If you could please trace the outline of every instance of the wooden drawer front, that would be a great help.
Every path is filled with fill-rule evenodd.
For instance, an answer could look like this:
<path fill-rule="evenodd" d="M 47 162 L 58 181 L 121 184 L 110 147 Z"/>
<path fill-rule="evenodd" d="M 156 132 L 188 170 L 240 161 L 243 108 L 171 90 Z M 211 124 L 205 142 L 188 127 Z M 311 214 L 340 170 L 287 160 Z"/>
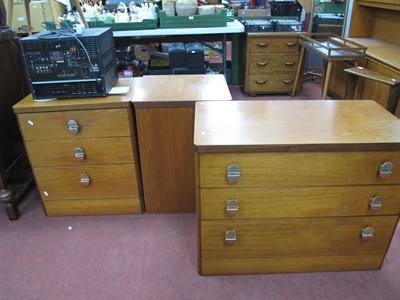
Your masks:
<path fill-rule="evenodd" d="M 275 92 L 291 91 L 294 83 L 295 78 L 295 74 L 269 74 L 267 75 L 260 74 L 256 75 L 249 75 L 246 84 L 247 89 L 253 92 L 259 92 L 268 91 Z"/>
<path fill-rule="evenodd" d="M 88 138 L 97 137 L 111 137 L 128 136 L 132 135 L 131 126 L 132 121 L 131 114 L 129 109 L 103 109 L 99 110 L 93 110 L 71 111 L 56 112 L 36 113 L 19 114 L 18 117 L 21 130 L 25 141 L 38 140 L 51 140 Z M 79 127 L 77 134 L 72 134 L 69 129 L 68 122 L 75 119 Z"/>
<path fill-rule="evenodd" d="M 298 44 L 298 37 L 275 37 L 271 38 L 267 37 L 260 37 L 258 38 L 249 38 L 249 47 L 248 51 L 251 53 L 282 52 L 294 52 L 292 53 L 298 52 L 299 47 Z"/>
<path fill-rule="evenodd" d="M 220 259 L 204 259 L 201 261 L 200 274 L 205 275 L 241 274 L 280 273 L 303 272 L 319 272 L 359 270 L 375 270 L 380 269 L 384 257 L 383 253 L 378 255 L 362 255 L 328 256 L 302 257 L 280 257 L 256 258 Z"/>
<path fill-rule="evenodd" d="M 298 56 L 291 54 L 252 54 L 249 59 L 248 66 L 249 74 L 256 74 L 273 72 L 276 73 L 295 73 L 297 69 L 298 61 Z"/>
<path fill-rule="evenodd" d="M 201 251 L 203 259 L 230 258 L 249 258 L 303 256 L 365 255 L 385 254 L 398 220 L 398 216 L 373 216 L 375 217 L 310 218 L 263 220 L 237 220 L 215 221 L 211 220 L 201 221 Z M 225 245 L 225 235 L 227 230 L 235 230 L 237 235 L 234 243 L 230 245 Z M 374 227 L 373 237 L 368 240 L 361 239 L 361 230 L 367 226 Z"/>
<path fill-rule="evenodd" d="M 334 185 L 400 184 L 400 153 L 395 151 L 372 151 L 370 152 L 294 152 L 278 153 L 280 152 L 237 154 L 200 154 L 200 187 L 265 186 L 311 186 Z M 379 177 L 378 170 L 381 164 L 390 161 L 394 166 L 392 175 L 384 179 Z M 227 167 L 234 164 L 240 167 L 240 175 L 237 181 L 228 182 L 227 177 Z"/>
<path fill-rule="evenodd" d="M 119 137 L 117 138 L 78 139 L 61 140 L 31 141 L 26 142 L 26 146 L 32 166 L 34 167 L 53 166 L 81 165 L 94 164 L 134 163 L 134 153 L 131 137 Z M 75 149 L 82 150 L 84 154 L 84 159 L 80 160 L 75 157 Z"/>
<path fill-rule="evenodd" d="M 400 210 L 400 185 L 375 185 L 371 186 L 352 186 L 310 187 L 242 188 L 200 189 L 201 207 L 201 219 L 234 219 L 257 218 L 280 218 L 303 217 L 380 215 L 399 214 Z M 381 208 L 378 203 L 379 199 L 374 197 L 380 197 L 383 199 Z M 238 205 L 238 210 L 235 211 L 235 200 Z M 375 199 L 370 207 L 371 198 Z M 228 200 L 234 200 L 229 203 L 227 206 Z"/>
<path fill-rule="evenodd" d="M 43 201 L 47 216 L 68 216 L 89 215 L 112 214 L 121 214 L 142 213 L 141 200 L 137 197 L 133 197 L 131 198 L 126 198 L 116 199 L 112 198 L 108 199 L 71 200 L 51 201 Z"/>
<path fill-rule="evenodd" d="M 118 165 L 91 166 L 59 167 L 34 168 L 35 177 L 38 184 L 43 200 L 82 199 L 98 199 L 111 197 L 116 198 L 138 197 L 138 189 L 135 168 L 135 164 L 120 164 Z M 91 182 L 87 185 L 81 185 L 81 174 L 87 174 Z"/>

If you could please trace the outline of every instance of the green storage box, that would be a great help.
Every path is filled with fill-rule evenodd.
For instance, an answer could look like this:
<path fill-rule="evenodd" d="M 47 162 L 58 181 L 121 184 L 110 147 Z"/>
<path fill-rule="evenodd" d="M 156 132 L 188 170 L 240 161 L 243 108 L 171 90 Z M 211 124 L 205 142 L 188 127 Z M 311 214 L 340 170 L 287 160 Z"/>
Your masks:
<path fill-rule="evenodd" d="M 227 26 L 227 13 L 225 9 L 223 9 L 217 14 L 204 15 L 184 16 L 167 16 L 165 12 L 161 10 L 159 13 L 160 23 L 160 28 L 191 28 L 214 27 L 223 27 Z"/>

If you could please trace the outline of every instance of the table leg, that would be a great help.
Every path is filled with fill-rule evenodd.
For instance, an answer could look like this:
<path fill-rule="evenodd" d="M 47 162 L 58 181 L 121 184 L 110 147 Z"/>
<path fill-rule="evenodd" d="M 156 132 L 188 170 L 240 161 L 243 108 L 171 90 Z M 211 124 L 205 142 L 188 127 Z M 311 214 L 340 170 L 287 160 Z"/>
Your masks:
<path fill-rule="evenodd" d="M 226 38 L 226 34 L 223 34 L 222 37 L 222 54 L 223 72 L 226 80 L 228 80 L 227 75 L 227 59 L 226 57 L 227 53 L 226 49 L 227 45 Z"/>
<path fill-rule="evenodd" d="M 296 90 L 298 82 L 299 82 L 300 76 L 302 76 L 302 72 L 301 72 L 304 59 L 305 55 L 305 49 L 306 48 L 302 47 L 301 52 L 297 69 L 295 80 L 293 87 L 292 93 L 292 97 L 296 96 L 295 95 Z"/>
<path fill-rule="evenodd" d="M 323 88 L 322 99 L 325 100 L 327 96 L 329 84 L 331 73 L 332 65 L 332 61 L 330 61 L 328 60 L 326 69 L 324 82 L 323 84 Z"/>

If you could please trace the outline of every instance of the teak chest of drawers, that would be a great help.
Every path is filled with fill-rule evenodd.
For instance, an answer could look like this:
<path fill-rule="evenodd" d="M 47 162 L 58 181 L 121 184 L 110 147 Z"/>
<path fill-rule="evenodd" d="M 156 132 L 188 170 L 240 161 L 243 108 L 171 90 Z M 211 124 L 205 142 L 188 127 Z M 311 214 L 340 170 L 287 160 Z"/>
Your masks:
<path fill-rule="evenodd" d="M 199 273 L 203 275 L 329 271 L 379 269 L 383 262 L 399 218 L 400 206 L 400 121 L 373 101 L 241 101 L 213 103 L 196 103 L 195 125 L 196 167 Z"/>
<path fill-rule="evenodd" d="M 300 54 L 299 39 L 298 33 L 247 33 L 246 46 L 246 61 L 245 84 L 244 89 L 246 93 L 254 95 L 268 93 L 284 93 L 292 91 L 295 79 Z M 301 81 L 297 86 L 297 90 L 301 90 Z"/>
<path fill-rule="evenodd" d="M 142 213 L 141 179 L 138 164 L 138 155 L 134 127 L 134 119 L 131 104 L 132 93 L 122 96 L 112 96 L 96 98 L 60 100 L 40 103 L 34 101 L 30 95 L 23 99 L 13 107 L 17 117 L 39 192 L 47 215 L 51 216 L 74 215 Z M 135 81 L 120 80 L 119 85 L 134 85 Z"/>

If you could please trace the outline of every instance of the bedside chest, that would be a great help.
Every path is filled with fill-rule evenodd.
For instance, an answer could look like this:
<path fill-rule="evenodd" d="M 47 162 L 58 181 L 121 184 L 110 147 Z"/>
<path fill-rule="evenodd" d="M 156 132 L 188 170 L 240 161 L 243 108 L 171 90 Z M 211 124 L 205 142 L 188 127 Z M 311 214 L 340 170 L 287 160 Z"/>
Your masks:
<path fill-rule="evenodd" d="M 114 95 L 106 97 L 59 100 L 47 102 L 35 102 L 30 95 L 12 107 L 17 115 L 20 128 L 39 192 L 48 216 L 142 213 L 141 180 L 134 126 L 134 117 L 130 101 L 137 79 L 120 79 L 119 86 L 130 85 L 131 89 L 129 94 L 121 96 Z"/>
<path fill-rule="evenodd" d="M 247 33 L 246 44 L 246 66 L 244 91 L 249 94 L 253 95 L 271 93 L 288 93 L 292 91 L 295 80 L 297 67 L 299 62 L 300 52 L 299 41 L 299 37 L 298 33 Z M 300 81 L 297 86 L 297 91 L 301 90 L 302 83 Z"/>
<path fill-rule="evenodd" d="M 240 101 L 221 103 L 196 103 L 195 136 L 196 155 L 199 273 L 204 275 L 359 270 L 380 269 L 399 219 L 400 201 L 400 121 L 373 101 L 333 101 L 309 100 L 305 101 Z"/>

